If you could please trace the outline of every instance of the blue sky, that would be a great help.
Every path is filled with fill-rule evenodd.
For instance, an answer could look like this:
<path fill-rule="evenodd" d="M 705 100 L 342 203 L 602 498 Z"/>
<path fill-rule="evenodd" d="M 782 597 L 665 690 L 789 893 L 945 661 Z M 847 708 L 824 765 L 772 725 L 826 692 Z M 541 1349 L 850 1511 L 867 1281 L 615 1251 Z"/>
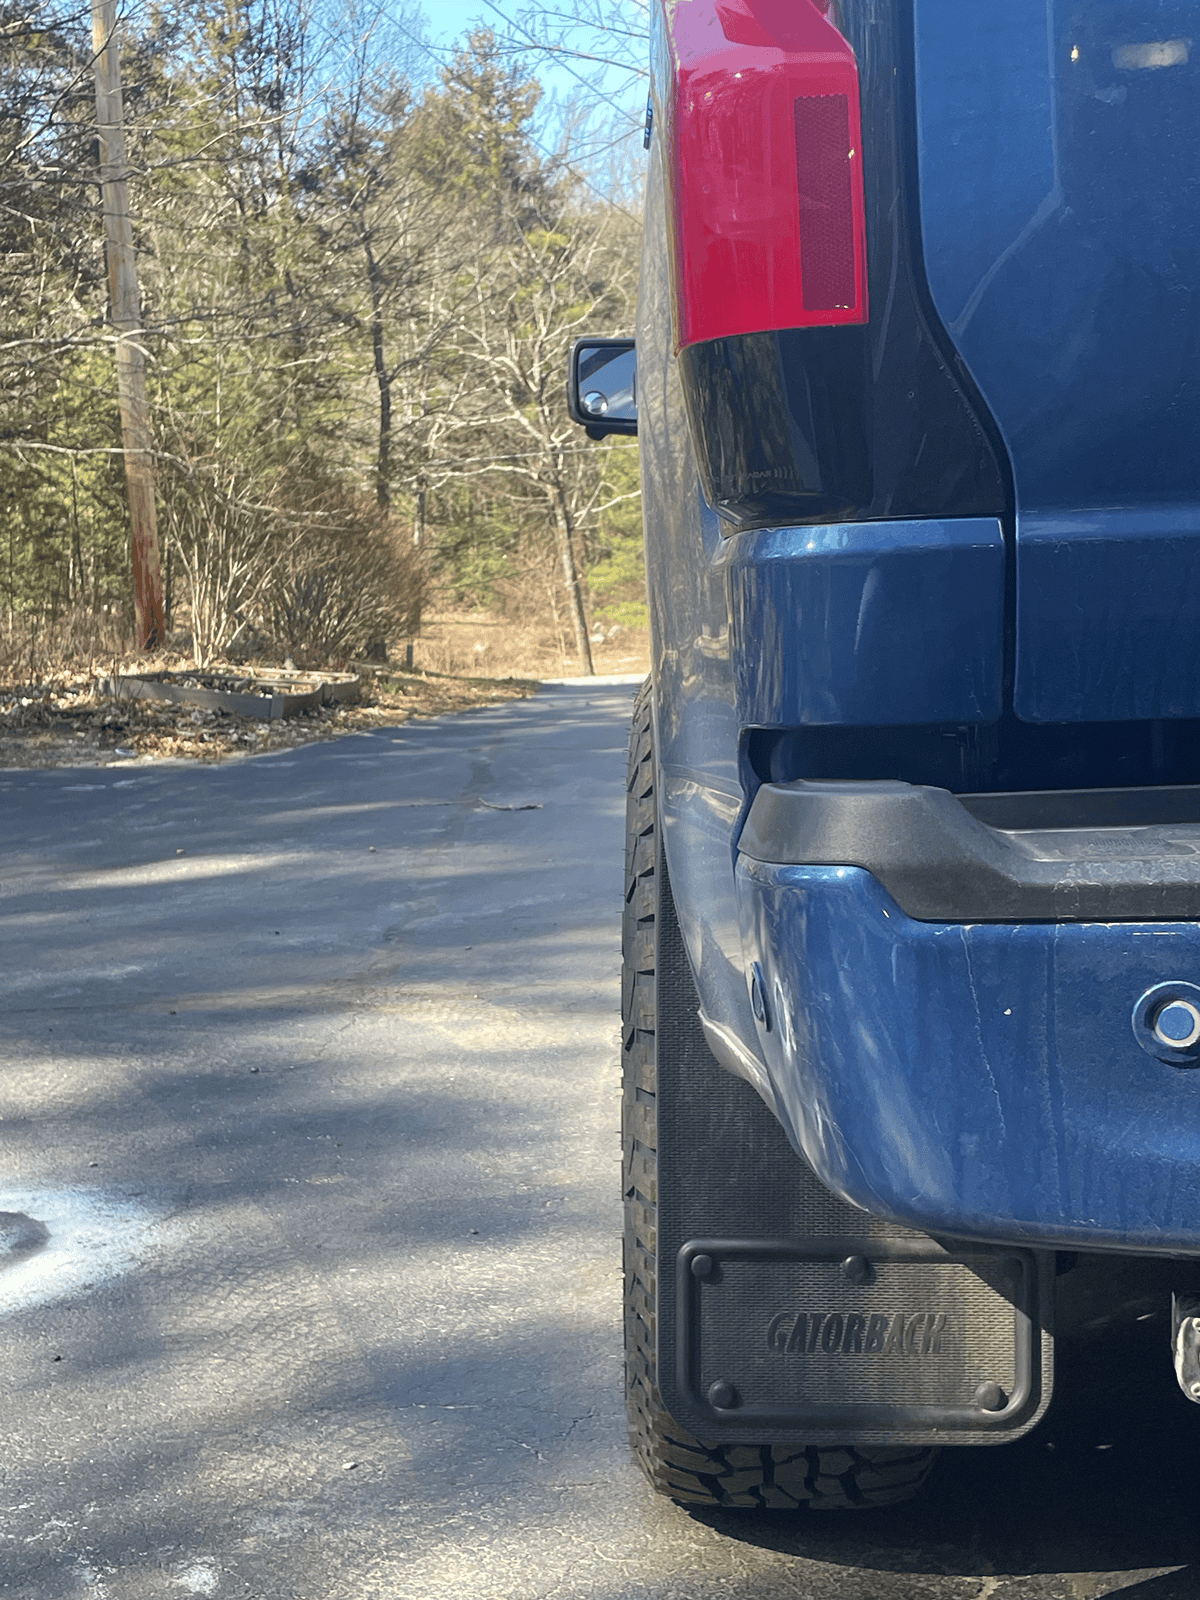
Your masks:
<path fill-rule="evenodd" d="M 499 32 L 503 26 L 502 19 L 489 9 L 484 0 L 420 0 L 426 23 L 427 37 L 431 46 L 440 49 L 447 49 L 473 27 L 481 24 L 491 26 Z M 543 64 L 538 73 L 549 88 L 552 84 L 562 91 L 570 87 L 570 81 L 566 75 L 548 71 Z M 501 0 L 502 10 L 512 17 L 522 0 L 515 0 L 509 4 Z"/>
<path fill-rule="evenodd" d="M 482 0 L 434 0 L 433 4 L 427 0 L 423 6 L 432 40 L 447 41 L 464 33 L 478 17 L 488 21 L 489 14 Z"/>
<path fill-rule="evenodd" d="M 503 17 L 489 6 L 486 0 L 418 0 L 426 20 L 427 36 L 431 47 L 446 49 L 475 25 L 485 24 L 503 33 L 505 25 Z M 544 61 L 536 63 L 536 70 L 547 88 L 564 97 L 580 87 L 578 77 L 568 70 L 558 70 Z M 501 14 L 513 19 L 524 7 L 526 0 L 497 0 Z M 610 89 L 619 95 L 627 80 L 618 72 L 610 77 Z M 594 39 L 588 39 L 585 46 L 595 48 Z M 565 11 L 569 8 L 565 5 L 558 9 Z M 557 9 L 548 5 L 547 10 Z"/>

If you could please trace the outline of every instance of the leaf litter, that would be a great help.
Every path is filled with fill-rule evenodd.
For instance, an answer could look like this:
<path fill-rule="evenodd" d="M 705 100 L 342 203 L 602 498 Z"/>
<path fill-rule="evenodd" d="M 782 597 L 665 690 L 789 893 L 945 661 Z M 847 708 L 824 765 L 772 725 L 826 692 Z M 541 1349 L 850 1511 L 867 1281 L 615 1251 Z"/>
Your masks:
<path fill-rule="evenodd" d="M 277 750 L 404 722 L 528 697 L 538 689 L 537 680 L 459 676 L 422 671 L 379 671 L 362 670 L 362 693 L 359 703 L 322 706 L 271 722 L 174 702 L 112 698 L 100 690 L 100 671 L 60 671 L 37 683 L 0 683 L 0 768 L 99 766 L 164 759 L 215 762 L 236 756 Z M 163 669 L 179 663 L 133 658 L 112 665 L 113 675 Z M 246 668 L 216 665 L 212 671 L 246 677 Z"/>

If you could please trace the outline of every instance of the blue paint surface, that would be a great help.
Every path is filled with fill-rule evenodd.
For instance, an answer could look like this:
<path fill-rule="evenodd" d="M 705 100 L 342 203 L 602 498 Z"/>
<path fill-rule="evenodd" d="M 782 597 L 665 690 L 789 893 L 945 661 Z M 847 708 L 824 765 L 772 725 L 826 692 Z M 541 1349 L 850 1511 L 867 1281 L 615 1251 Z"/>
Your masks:
<path fill-rule="evenodd" d="M 1032 514 L 1019 519 L 1017 579 L 1017 654 L 1014 699 L 1017 716 L 1034 722 L 1107 721 L 1194 717 L 1200 714 L 1200 658 L 1196 637 L 1200 624 L 1200 504 L 1135 510 Z"/>
<path fill-rule="evenodd" d="M 1200 1248 L 1200 1071 L 1158 1062 L 1137 1045 L 1131 1025 L 1132 1007 L 1151 985 L 1200 975 L 1200 924 L 953 925 L 920 923 L 907 918 L 869 873 L 857 868 L 768 866 L 739 858 L 737 877 L 746 954 L 764 969 L 771 1027 L 757 1033 L 789 1132 L 827 1186 L 856 1204 L 930 1232 L 1169 1252 Z"/>
<path fill-rule="evenodd" d="M 1017 512 L 1017 714 L 1034 722 L 1194 716 L 1200 712 L 1196 675 L 1177 634 L 1200 627 L 1200 317 L 1200 56 L 1194 0 L 1020 0 L 990 8 L 954 0 L 914 0 L 921 210 L 927 280 L 937 309 L 996 420 L 1010 454 Z"/>
<path fill-rule="evenodd" d="M 652 146 L 638 340 L 643 485 L 654 658 L 658 802 L 681 926 L 705 1016 L 764 1057 L 782 1121 L 826 1185 L 857 1204 L 929 1232 L 1058 1245 L 1200 1254 L 1200 1070 L 1157 1059 L 1138 1044 L 1131 1021 L 1136 1002 L 1157 984 L 1200 983 L 1200 924 L 941 925 L 912 922 L 860 868 L 732 865 L 739 818 L 763 776 L 930 780 L 965 791 L 1195 783 L 1200 706 L 1200 40 L 1195 0 L 914 0 L 919 191 L 899 182 L 873 215 L 898 218 L 894 237 L 875 224 L 871 361 L 792 339 L 775 348 L 755 383 L 757 348 L 707 368 L 710 406 L 691 410 L 670 345 L 669 270 L 659 141 Z M 962 507 L 952 474 L 938 469 L 910 495 L 953 411 L 895 328 L 912 223 L 911 260 L 923 259 L 948 372 L 956 351 L 978 389 L 976 414 L 1012 466 L 1011 494 Z M 801 461 L 791 429 L 806 406 L 823 445 L 797 479 L 850 520 L 791 527 L 721 521 L 699 491 L 695 429 L 713 458 L 769 480 L 766 445 Z M 888 157 L 887 83 L 869 53 L 897 12 L 871 0 L 860 11 L 863 77 L 878 89 L 871 126 L 879 171 Z M 754 961 L 764 970 L 771 1027 L 755 1025 L 746 978 Z M 861 497 L 833 494 L 825 473 L 848 463 L 865 479 Z M 820 429 L 843 415 L 862 422 L 862 461 L 851 430 Z M 895 482 L 911 497 L 876 499 Z"/>
<path fill-rule="evenodd" d="M 921 217 L 926 268 L 935 303 L 998 421 L 1012 455 L 1019 509 L 1185 501 L 1200 491 L 1200 464 L 1193 443 L 1200 420 L 1200 295 L 1195 266 L 1200 246 L 1200 53 L 1194 47 L 1196 12 L 1192 0 L 1094 0 L 1074 7 L 1036 0 L 989 8 L 954 0 L 915 0 Z"/>
<path fill-rule="evenodd" d="M 746 725 L 872 725 L 982 721 L 998 717 L 1001 708 L 1004 547 L 999 520 L 983 518 L 815 525 L 742 535 L 729 566 L 730 638 L 735 666 L 739 723 Z"/>

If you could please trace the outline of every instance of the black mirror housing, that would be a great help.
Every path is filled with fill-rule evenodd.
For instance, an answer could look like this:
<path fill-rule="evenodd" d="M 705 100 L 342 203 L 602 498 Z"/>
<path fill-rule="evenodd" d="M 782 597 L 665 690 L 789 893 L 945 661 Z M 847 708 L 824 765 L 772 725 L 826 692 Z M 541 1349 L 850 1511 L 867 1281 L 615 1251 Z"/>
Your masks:
<path fill-rule="evenodd" d="M 616 338 L 585 336 L 575 341 L 569 354 L 568 409 L 572 420 L 582 426 L 590 438 L 601 439 L 610 434 L 637 434 L 637 389 L 635 341 L 631 338 Z"/>

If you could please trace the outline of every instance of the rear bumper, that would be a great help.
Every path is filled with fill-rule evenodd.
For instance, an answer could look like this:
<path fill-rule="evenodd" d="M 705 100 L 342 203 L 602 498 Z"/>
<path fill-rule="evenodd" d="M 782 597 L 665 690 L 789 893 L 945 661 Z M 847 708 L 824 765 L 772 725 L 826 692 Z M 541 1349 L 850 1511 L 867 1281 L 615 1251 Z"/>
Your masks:
<path fill-rule="evenodd" d="M 1200 980 L 1200 924 L 1194 921 L 994 923 L 916 920 L 862 867 L 761 861 L 742 852 L 736 867 L 740 917 L 748 968 L 760 980 L 758 1041 L 784 1127 L 825 1185 L 855 1205 L 929 1233 L 1063 1247 L 1200 1255 L 1200 1068 L 1157 1059 L 1136 1036 L 1131 1021 L 1138 999 L 1156 985 Z"/>
<path fill-rule="evenodd" d="M 1192 921 L 1200 917 L 1200 786 L 957 796 L 942 788 L 887 781 L 765 783 L 757 792 L 738 845 L 743 855 L 765 863 L 853 865 L 868 869 L 910 917 L 933 922 L 1032 922 Z"/>

